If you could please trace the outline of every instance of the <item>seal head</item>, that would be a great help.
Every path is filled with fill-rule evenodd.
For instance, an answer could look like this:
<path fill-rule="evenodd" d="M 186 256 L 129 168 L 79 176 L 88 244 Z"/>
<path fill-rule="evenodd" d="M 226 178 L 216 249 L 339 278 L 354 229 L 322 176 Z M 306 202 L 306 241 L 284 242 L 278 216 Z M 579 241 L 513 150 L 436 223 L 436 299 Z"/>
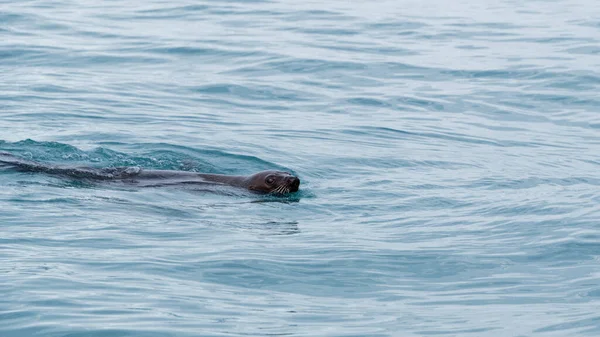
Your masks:
<path fill-rule="evenodd" d="M 252 175 L 247 178 L 247 187 L 249 190 L 263 193 L 280 194 L 286 194 L 298 191 L 300 183 L 299 177 L 294 176 L 287 172 L 269 170 L 267 171 L 262 171 Z"/>

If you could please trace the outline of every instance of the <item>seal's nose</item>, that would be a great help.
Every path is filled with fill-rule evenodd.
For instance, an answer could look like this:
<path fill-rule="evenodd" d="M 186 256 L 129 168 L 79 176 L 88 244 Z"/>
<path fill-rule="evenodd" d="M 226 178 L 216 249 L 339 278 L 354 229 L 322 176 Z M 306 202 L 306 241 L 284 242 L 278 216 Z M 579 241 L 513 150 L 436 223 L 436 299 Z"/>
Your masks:
<path fill-rule="evenodd" d="M 291 176 L 293 177 L 288 177 L 287 180 L 288 183 L 291 188 L 291 192 L 297 192 L 300 184 L 300 182 L 299 178 L 295 177 Z"/>

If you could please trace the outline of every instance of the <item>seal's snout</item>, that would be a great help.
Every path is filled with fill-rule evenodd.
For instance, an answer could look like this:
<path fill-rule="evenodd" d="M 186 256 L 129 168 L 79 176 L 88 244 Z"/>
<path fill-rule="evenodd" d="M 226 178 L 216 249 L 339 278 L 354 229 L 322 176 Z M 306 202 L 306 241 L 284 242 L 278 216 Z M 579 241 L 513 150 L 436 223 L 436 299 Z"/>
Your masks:
<path fill-rule="evenodd" d="M 293 192 L 297 192 L 299 188 L 300 182 L 299 178 L 292 176 L 290 177 L 288 177 L 287 181 L 289 186 L 291 187 L 290 191 Z"/>

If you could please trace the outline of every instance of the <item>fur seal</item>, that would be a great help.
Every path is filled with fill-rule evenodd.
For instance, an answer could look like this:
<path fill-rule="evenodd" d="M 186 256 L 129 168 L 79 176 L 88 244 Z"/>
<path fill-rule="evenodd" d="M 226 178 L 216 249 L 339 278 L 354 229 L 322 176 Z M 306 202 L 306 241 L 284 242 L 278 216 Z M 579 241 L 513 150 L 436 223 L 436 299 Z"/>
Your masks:
<path fill-rule="evenodd" d="M 11 166 L 21 171 L 32 172 L 40 172 L 48 174 L 88 180 L 109 181 L 117 181 L 138 186 L 147 187 L 198 184 L 210 184 L 232 186 L 259 193 L 283 195 L 298 191 L 300 183 L 299 178 L 287 172 L 272 170 L 263 171 L 247 176 L 241 176 L 199 173 L 186 171 L 166 170 L 148 170 L 137 167 L 117 167 L 101 168 L 57 166 L 49 165 L 18 158 L 8 153 L 0 152 L 0 164 Z"/>

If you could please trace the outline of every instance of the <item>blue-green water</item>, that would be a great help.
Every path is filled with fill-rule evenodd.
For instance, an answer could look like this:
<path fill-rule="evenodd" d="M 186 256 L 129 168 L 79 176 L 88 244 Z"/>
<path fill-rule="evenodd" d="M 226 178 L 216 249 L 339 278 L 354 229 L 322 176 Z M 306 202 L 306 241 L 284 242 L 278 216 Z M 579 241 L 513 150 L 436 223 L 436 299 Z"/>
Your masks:
<path fill-rule="evenodd" d="M 197 193 L 176 189 L 115 188 L 0 168 L 0 337 L 238 336 L 600 336 L 600 6 L 595 1 L 355 1 L 76 1 L 0 1 L 0 149 L 29 159 L 62 164 L 104 166 L 124 165 L 241 174 L 272 168 L 293 170 L 302 180 L 301 190 L 293 199 L 269 200 L 250 195 Z"/>

